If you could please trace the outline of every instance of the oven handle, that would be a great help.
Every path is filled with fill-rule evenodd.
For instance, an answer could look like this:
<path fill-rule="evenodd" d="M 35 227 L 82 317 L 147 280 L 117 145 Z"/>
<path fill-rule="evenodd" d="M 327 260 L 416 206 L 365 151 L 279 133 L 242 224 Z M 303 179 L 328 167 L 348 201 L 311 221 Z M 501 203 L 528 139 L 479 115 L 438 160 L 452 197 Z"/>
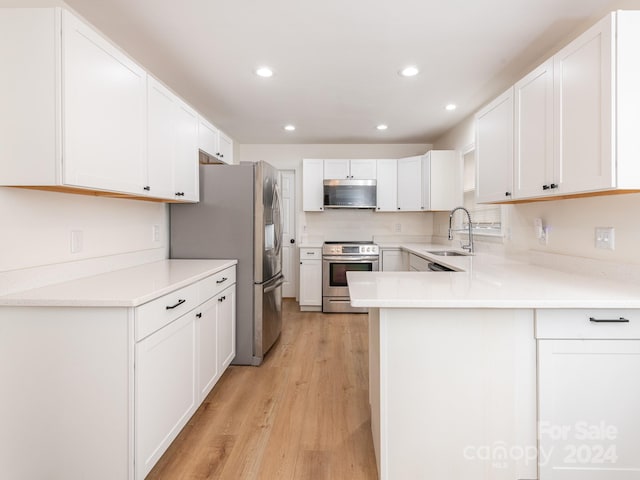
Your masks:
<path fill-rule="evenodd" d="M 369 263 L 375 261 L 379 261 L 379 256 L 323 256 L 323 260 L 327 261 L 336 262 L 361 263 Z"/>

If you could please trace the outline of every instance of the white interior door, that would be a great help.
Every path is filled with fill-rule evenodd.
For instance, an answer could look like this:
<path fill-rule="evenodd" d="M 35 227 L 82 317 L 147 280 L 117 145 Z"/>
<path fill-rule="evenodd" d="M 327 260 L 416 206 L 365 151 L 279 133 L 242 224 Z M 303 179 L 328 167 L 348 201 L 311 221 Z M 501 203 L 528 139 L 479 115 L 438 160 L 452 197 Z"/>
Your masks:
<path fill-rule="evenodd" d="M 280 170 L 280 181 L 282 197 L 283 245 L 282 272 L 285 279 L 283 286 L 283 297 L 296 297 L 297 273 L 295 258 L 296 249 L 295 242 L 295 171 L 291 170 Z"/>

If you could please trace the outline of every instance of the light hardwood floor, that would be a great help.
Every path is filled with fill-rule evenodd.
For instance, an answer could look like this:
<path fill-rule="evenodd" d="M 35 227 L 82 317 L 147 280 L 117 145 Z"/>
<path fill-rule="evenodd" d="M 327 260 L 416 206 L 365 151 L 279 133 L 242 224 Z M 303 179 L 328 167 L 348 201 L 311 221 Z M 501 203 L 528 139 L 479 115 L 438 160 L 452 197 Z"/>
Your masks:
<path fill-rule="evenodd" d="M 284 303 L 283 328 L 281 337 L 260 367 L 230 366 L 198 411 L 148 476 L 148 480 L 198 479 L 269 480 L 378 479 L 371 435 L 368 399 L 368 349 L 367 315 L 329 314 L 299 312 L 297 303 L 287 298 Z"/>

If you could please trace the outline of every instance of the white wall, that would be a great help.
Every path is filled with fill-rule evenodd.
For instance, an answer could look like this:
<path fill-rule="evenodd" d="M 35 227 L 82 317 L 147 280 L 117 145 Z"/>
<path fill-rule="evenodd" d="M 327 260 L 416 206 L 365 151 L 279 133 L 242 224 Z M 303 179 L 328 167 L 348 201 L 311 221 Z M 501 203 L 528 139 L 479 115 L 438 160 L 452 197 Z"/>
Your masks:
<path fill-rule="evenodd" d="M 302 158 L 328 159 L 333 158 L 367 158 L 371 159 L 388 158 L 400 158 L 424 153 L 432 147 L 427 144 L 253 144 L 240 144 L 236 154 L 240 161 L 266 161 L 279 169 L 290 169 L 296 171 L 297 230 L 299 240 L 303 237 L 320 237 L 324 240 L 370 240 L 375 235 L 432 235 L 432 213 L 378 213 L 362 210 L 329 211 L 323 212 L 302 212 Z M 399 223 L 401 232 L 395 231 Z"/>
<path fill-rule="evenodd" d="M 167 205 L 150 202 L 0 187 L 0 216 L 2 224 L 0 239 L 0 295 L 29 288 L 33 288 L 57 281 L 79 277 L 160 259 L 167 258 Z M 70 237 L 72 229 L 82 231 L 83 247 L 81 252 L 72 254 L 70 250 Z M 152 225 L 160 225 L 161 242 L 154 242 L 152 236 Z"/>

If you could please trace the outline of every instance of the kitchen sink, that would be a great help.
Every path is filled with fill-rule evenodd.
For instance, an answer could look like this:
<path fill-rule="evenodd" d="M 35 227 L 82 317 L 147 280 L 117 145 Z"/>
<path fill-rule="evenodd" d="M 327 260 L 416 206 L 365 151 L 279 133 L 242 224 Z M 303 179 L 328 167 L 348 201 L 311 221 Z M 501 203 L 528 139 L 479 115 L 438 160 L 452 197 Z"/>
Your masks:
<path fill-rule="evenodd" d="M 469 256 L 470 254 L 462 252 L 451 250 L 442 250 L 440 251 L 427 251 L 427 254 L 428 253 L 440 256 Z"/>

